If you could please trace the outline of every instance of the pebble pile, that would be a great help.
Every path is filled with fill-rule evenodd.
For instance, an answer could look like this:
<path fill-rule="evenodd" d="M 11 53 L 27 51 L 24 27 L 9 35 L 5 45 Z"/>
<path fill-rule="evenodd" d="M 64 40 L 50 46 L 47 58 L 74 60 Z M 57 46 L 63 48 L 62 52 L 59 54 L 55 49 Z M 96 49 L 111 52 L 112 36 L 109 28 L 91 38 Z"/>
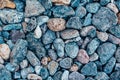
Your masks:
<path fill-rule="evenodd" d="M 0 0 L 0 80 L 120 80 L 120 0 Z"/>

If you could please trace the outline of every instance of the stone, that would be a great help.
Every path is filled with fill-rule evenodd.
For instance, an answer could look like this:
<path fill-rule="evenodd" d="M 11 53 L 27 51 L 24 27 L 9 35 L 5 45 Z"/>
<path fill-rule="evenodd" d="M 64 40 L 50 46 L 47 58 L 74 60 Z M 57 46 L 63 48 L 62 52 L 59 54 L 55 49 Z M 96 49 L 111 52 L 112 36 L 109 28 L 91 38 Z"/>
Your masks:
<path fill-rule="evenodd" d="M 14 63 L 7 63 L 5 66 L 8 71 L 13 72 L 17 71 L 19 69 L 19 65 L 18 65 Z"/>
<path fill-rule="evenodd" d="M 120 46 L 120 38 L 118 38 L 111 34 L 109 34 L 108 41 L 109 41 L 115 44 L 119 44 Z"/>
<path fill-rule="evenodd" d="M 80 3 L 80 0 L 72 0 L 71 2 L 71 6 L 74 7 L 78 7 Z"/>
<path fill-rule="evenodd" d="M 56 5 L 69 5 L 71 1 L 72 0 L 52 0 L 52 2 Z"/>
<path fill-rule="evenodd" d="M 71 67 L 72 63 L 72 59 L 70 58 L 65 58 L 59 61 L 61 62 L 59 63 L 60 67 L 67 69 L 69 69 Z"/>
<path fill-rule="evenodd" d="M 0 18 L 2 22 L 6 24 L 9 23 L 19 23 L 23 21 L 24 15 L 22 12 L 19 12 L 15 10 L 9 9 L 1 9 L 0 12 Z"/>
<path fill-rule="evenodd" d="M 50 0 L 40 0 L 42 1 L 39 0 L 44 7 L 46 9 L 50 9 L 52 6 L 52 1 Z"/>
<path fill-rule="evenodd" d="M 90 76 L 95 76 L 97 73 L 97 67 L 95 63 L 93 62 L 89 62 L 88 64 L 84 65 L 82 69 L 81 68 L 81 72 L 83 75 Z"/>
<path fill-rule="evenodd" d="M 93 25 L 95 25 L 96 28 L 101 31 L 106 31 L 111 27 L 114 25 L 116 25 L 118 21 L 116 14 L 108 8 L 106 7 L 101 7 L 96 14 L 93 15 L 92 21 Z"/>
<path fill-rule="evenodd" d="M 4 64 L 4 61 L 0 55 L 0 64 Z"/>
<path fill-rule="evenodd" d="M 99 57 L 97 53 L 93 53 L 90 57 L 90 61 L 94 61 L 98 60 Z"/>
<path fill-rule="evenodd" d="M 4 59 L 6 60 L 9 59 L 11 50 L 10 49 L 8 45 L 4 43 L 2 44 L 0 44 L 0 56 Z"/>
<path fill-rule="evenodd" d="M 64 19 L 60 18 L 52 18 L 50 19 L 49 19 L 47 24 L 49 29 L 53 31 L 61 31 L 65 29 L 65 23 L 66 23 Z"/>
<path fill-rule="evenodd" d="M 104 42 L 108 40 L 109 35 L 105 32 L 101 32 L 97 31 L 97 35 L 98 39 L 99 39 Z"/>
<path fill-rule="evenodd" d="M 118 26 L 114 26 L 109 29 L 109 32 L 115 36 L 119 38 L 120 38 L 120 25 L 116 25 Z"/>
<path fill-rule="evenodd" d="M 118 0 L 116 1 L 115 2 L 115 3 L 118 9 L 120 10 L 120 1 Z"/>
<path fill-rule="evenodd" d="M 96 80 L 91 77 L 88 77 L 84 79 L 87 80 Z"/>
<path fill-rule="evenodd" d="M 38 17 L 37 18 L 37 22 L 38 26 L 40 26 L 45 23 L 48 22 L 49 18 L 48 16 L 40 16 Z"/>
<path fill-rule="evenodd" d="M 4 40 L 2 36 L 0 36 L 0 44 L 3 44 L 4 42 Z"/>
<path fill-rule="evenodd" d="M 62 74 L 61 70 L 60 72 L 59 70 L 58 73 L 57 71 L 53 77 L 54 80 L 61 80 Z"/>
<path fill-rule="evenodd" d="M 69 71 L 67 70 L 65 70 L 62 75 L 61 78 L 61 80 L 70 80 L 68 79 L 69 75 Z"/>
<path fill-rule="evenodd" d="M 78 17 L 72 17 L 67 21 L 66 26 L 68 28 L 78 29 L 78 30 L 82 28 L 82 24 L 80 18 Z"/>
<path fill-rule="evenodd" d="M 100 0 L 100 4 L 103 5 L 107 5 L 111 0 Z"/>
<path fill-rule="evenodd" d="M 10 49 L 12 50 L 14 46 L 14 43 L 10 40 L 8 40 L 7 43 Z"/>
<path fill-rule="evenodd" d="M 78 30 L 71 29 L 67 29 L 63 31 L 60 33 L 60 34 L 63 40 L 64 39 L 71 39 L 79 36 L 79 34 Z"/>
<path fill-rule="evenodd" d="M 39 76 L 35 74 L 28 74 L 27 79 L 30 80 L 41 80 L 43 79 Z"/>
<path fill-rule="evenodd" d="M 78 71 L 79 68 L 77 64 L 73 64 L 70 69 L 70 71 L 74 71 L 72 72 L 77 71 Z"/>
<path fill-rule="evenodd" d="M 114 54 L 116 50 L 116 45 L 109 42 L 107 42 L 102 44 L 98 47 L 97 52 L 99 56 L 100 60 L 100 62 L 103 64 L 105 64 Z"/>
<path fill-rule="evenodd" d="M 113 70 L 114 67 L 116 63 L 116 60 L 113 56 L 108 62 L 108 64 L 107 62 L 105 66 L 104 67 L 104 72 L 108 74 L 110 74 Z"/>
<path fill-rule="evenodd" d="M 75 12 L 75 16 L 78 16 L 79 18 L 83 18 L 87 13 L 86 9 L 84 9 L 86 8 L 80 5 L 76 8 Z"/>
<path fill-rule="evenodd" d="M 41 61 L 42 65 L 47 65 L 48 63 L 48 58 L 47 57 L 43 57 Z"/>
<path fill-rule="evenodd" d="M 96 76 L 95 77 L 96 80 L 109 80 L 109 76 L 104 72 L 98 72 Z"/>
<path fill-rule="evenodd" d="M 41 38 L 42 34 L 41 28 L 38 26 L 37 26 L 34 32 L 34 37 L 38 39 Z"/>
<path fill-rule="evenodd" d="M 109 8 L 114 12 L 117 14 L 119 12 L 117 6 L 113 3 L 108 3 L 107 6 Z"/>
<path fill-rule="evenodd" d="M 14 46 L 11 53 L 10 58 L 11 62 L 19 64 L 21 61 L 22 63 L 22 59 L 23 61 L 25 57 L 26 57 L 27 51 L 27 46 L 28 44 L 26 40 L 20 39 L 19 39 Z"/>
<path fill-rule="evenodd" d="M 87 45 L 90 41 L 90 38 L 88 37 L 86 37 L 82 43 L 80 44 L 82 44 L 81 48 L 84 49 L 85 49 Z"/>
<path fill-rule="evenodd" d="M 87 47 L 87 51 L 88 55 L 92 55 L 96 50 L 100 44 L 100 41 L 96 38 L 93 39 L 93 40 L 88 43 Z"/>
<path fill-rule="evenodd" d="M 100 4 L 98 3 L 90 3 L 86 5 L 86 10 L 91 13 L 95 13 L 99 10 Z"/>
<path fill-rule="evenodd" d="M 57 58 L 57 53 L 54 51 L 56 50 L 50 49 L 49 48 L 48 53 L 49 57 L 54 60 L 58 59 Z"/>
<path fill-rule="evenodd" d="M 15 8 L 16 7 L 14 2 L 13 2 L 9 0 L 0 0 L 0 9 L 2 9 L 6 7 L 9 8 Z"/>
<path fill-rule="evenodd" d="M 77 56 L 77 60 L 83 64 L 87 64 L 89 61 L 89 57 L 87 53 L 84 49 L 80 49 L 78 55 Z"/>
<path fill-rule="evenodd" d="M 39 66 L 40 65 L 40 61 L 39 60 L 36 56 L 32 51 L 28 51 L 28 52 L 26 56 L 28 60 L 32 66 Z"/>
<path fill-rule="evenodd" d="M 120 71 L 117 71 L 113 72 L 110 76 L 110 80 L 119 80 L 120 78 Z"/>
<path fill-rule="evenodd" d="M 84 80 L 85 78 L 85 76 L 84 75 L 79 73 L 80 72 L 72 72 L 71 74 L 70 72 L 69 79 L 70 80 Z"/>
<path fill-rule="evenodd" d="M 120 47 L 118 47 L 115 53 L 115 57 L 118 63 L 119 61 L 120 63 Z"/>
<path fill-rule="evenodd" d="M 24 1 L 18 0 L 14 0 L 14 2 L 16 6 L 16 10 L 20 12 L 24 12 L 24 9 L 25 5 Z"/>
<path fill-rule="evenodd" d="M 92 22 L 92 14 L 90 13 L 88 13 L 85 18 L 84 23 L 83 21 L 83 26 L 87 26 L 91 24 Z"/>
<path fill-rule="evenodd" d="M 56 72 L 59 64 L 57 62 L 53 61 L 51 61 L 50 63 L 49 61 L 48 68 L 50 75 L 54 75 Z"/>
<path fill-rule="evenodd" d="M 70 42 L 66 44 L 65 45 L 65 51 L 67 55 L 71 58 L 75 58 L 77 55 L 79 51 L 79 46 L 74 42 Z"/>
<path fill-rule="evenodd" d="M 25 14 L 25 17 L 37 16 L 45 11 L 45 9 L 41 4 L 39 1 L 35 0 L 26 0 Z"/>
<path fill-rule="evenodd" d="M 34 68 L 36 74 L 38 74 L 38 76 L 40 72 L 43 67 L 41 66 L 35 66 L 35 70 Z"/>
<path fill-rule="evenodd" d="M 120 13 L 118 13 L 117 17 L 118 15 L 118 24 L 120 24 Z"/>
<path fill-rule="evenodd" d="M 56 51 L 58 56 L 61 57 L 65 56 L 64 55 L 64 49 L 65 45 L 64 41 L 60 38 L 58 38 L 54 40 L 53 45 Z"/>
<path fill-rule="evenodd" d="M 22 69 L 27 67 L 28 65 L 28 61 L 26 59 L 24 60 L 20 63 L 20 66 Z"/>
<path fill-rule="evenodd" d="M 47 69 L 48 68 L 43 67 L 42 69 L 41 67 L 40 73 L 40 77 L 41 75 L 42 79 L 46 79 L 48 77 L 49 73 Z"/>
<path fill-rule="evenodd" d="M 19 79 L 21 76 L 19 72 L 15 72 L 14 75 L 14 79 Z"/>
<path fill-rule="evenodd" d="M 117 71 L 119 71 L 120 69 L 120 63 L 116 63 L 115 66 L 114 70 L 115 69 Z"/>
<path fill-rule="evenodd" d="M 52 80 L 54 79 L 50 76 L 46 79 L 48 80 Z"/>
<path fill-rule="evenodd" d="M 66 17 L 74 15 L 75 13 L 72 7 L 64 5 L 60 6 L 56 6 L 52 8 L 53 13 L 54 17 L 62 17 L 60 18 L 65 17 Z M 62 13 L 61 14 L 61 12 L 62 12 Z"/>

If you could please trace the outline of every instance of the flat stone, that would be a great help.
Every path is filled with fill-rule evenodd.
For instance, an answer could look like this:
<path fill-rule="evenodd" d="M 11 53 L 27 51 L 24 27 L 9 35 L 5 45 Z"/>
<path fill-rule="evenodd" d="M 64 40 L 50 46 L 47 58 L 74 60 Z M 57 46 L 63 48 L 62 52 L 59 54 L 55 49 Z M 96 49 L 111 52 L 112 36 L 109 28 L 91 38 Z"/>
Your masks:
<path fill-rule="evenodd" d="M 84 80 L 85 78 L 85 76 L 84 75 L 79 73 L 80 72 L 72 72 L 71 74 L 70 72 L 69 79 L 70 80 Z"/>
<path fill-rule="evenodd" d="M 30 80 L 41 80 L 43 79 L 39 76 L 35 74 L 28 74 L 27 79 Z"/>
<path fill-rule="evenodd" d="M 113 3 L 108 3 L 107 6 L 109 8 L 117 14 L 119 12 L 117 6 Z"/>
<path fill-rule="evenodd" d="M 79 36 L 79 34 L 78 30 L 71 29 L 67 29 L 61 32 L 61 37 L 64 39 L 69 39 L 74 38 Z"/>
<path fill-rule="evenodd" d="M 98 32 L 97 30 L 97 35 L 98 39 L 99 39 L 104 42 L 108 40 L 108 36 L 110 36 L 105 32 Z"/>
<path fill-rule="evenodd" d="M 49 29 L 53 31 L 61 31 L 65 29 L 65 23 L 66 23 L 64 19 L 60 18 L 51 18 L 53 19 L 49 19 L 47 24 Z"/>
<path fill-rule="evenodd" d="M 8 45 L 4 43 L 2 44 L 0 44 L 0 55 L 2 58 L 6 60 L 9 59 L 10 53 L 11 51 Z"/>
<path fill-rule="evenodd" d="M 59 64 L 60 66 L 61 67 L 67 69 L 69 69 L 71 67 L 72 63 L 72 59 L 70 58 L 65 58 L 61 60 Z"/>
<path fill-rule="evenodd" d="M 62 75 L 61 78 L 61 80 L 70 80 L 68 79 L 69 75 L 69 71 L 67 70 L 65 70 Z"/>
<path fill-rule="evenodd" d="M 81 62 L 83 64 L 85 64 L 89 62 L 89 57 L 87 53 L 84 49 L 80 49 L 78 55 L 77 56 L 77 60 Z"/>
<path fill-rule="evenodd" d="M 115 57 L 118 63 L 119 61 L 120 63 L 120 47 L 118 47 L 115 53 Z"/>
<path fill-rule="evenodd" d="M 100 58 L 101 63 L 104 64 L 113 56 L 116 50 L 116 45 L 109 42 L 107 42 L 102 44 L 98 47 L 97 52 Z"/>
<path fill-rule="evenodd" d="M 56 5 L 69 5 L 71 1 L 72 0 L 52 0 L 52 2 Z"/>
<path fill-rule="evenodd" d="M 95 77 L 96 80 L 109 80 L 109 76 L 104 72 L 98 72 L 96 76 Z"/>

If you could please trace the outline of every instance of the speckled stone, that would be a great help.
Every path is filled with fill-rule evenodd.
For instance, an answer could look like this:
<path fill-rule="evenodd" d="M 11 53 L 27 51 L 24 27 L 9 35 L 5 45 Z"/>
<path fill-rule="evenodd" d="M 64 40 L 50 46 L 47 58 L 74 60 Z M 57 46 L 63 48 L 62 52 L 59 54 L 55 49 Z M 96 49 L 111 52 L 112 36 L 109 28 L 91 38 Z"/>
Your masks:
<path fill-rule="evenodd" d="M 79 68 L 77 64 L 73 64 L 70 69 L 70 71 L 78 71 L 79 69 Z"/>
<path fill-rule="evenodd" d="M 120 47 L 118 47 L 115 53 L 115 57 L 118 63 L 119 61 L 120 63 Z"/>
<path fill-rule="evenodd" d="M 104 72 L 98 72 L 96 76 L 95 77 L 96 80 L 109 80 L 109 76 Z"/>
<path fill-rule="evenodd" d="M 28 74 L 27 79 L 30 80 L 41 80 L 43 79 L 39 76 L 35 74 Z"/>
<path fill-rule="evenodd" d="M 97 35 L 98 39 L 99 39 L 104 42 L 108 40 L 109 35 L 105 32 L 98 32 L 97 30 Z"/>
<path fill-rule="evenodd" d="M 69 79 L 70 80 L 84 80 L 85 78 L 85 76 L 84 75 L 79 73 L 80 72 L 72 72 L 71 74 L 70 72 Z"/>
<path fill-rule="evenodd" d="M 70 58 L 65 58 L 61 60 L 59 64 L 60 66 L 61 67 L 67 69 L 69 69 L 71 67 L 72 63 L 72 59 Z"/>
<path fill-rule="evenodd" d="M 109 8 L 117 14 L 119 12 L 117 6 L 113 3 L 108 3 L 107 6 Z"/>
<path fill-rule="evenodd" d="M 69 5 L 71 1 L 72 0 L 53 0 L 51 1 L 57 5 Z"/>
<path fill-rule="evenodd" d="M 94 61 L 98 60 L 99 57 L 97 53 L 93 53 L 90 57 L 90 61 Z"/>
<path fill-rule="evenodd" d="M 68 79 L 69 73 L 69 71 L 67 70 L 65 70 L 62 75 L 61 78 L 61 80 L 70 80 Z"/>
<path fill-rule="evenodd" d="M 118 38 L 111 34 L 109 34 L 108 40 L 113 43 L 115 44 L 119 44 L 120 46 L 120 38 Z"/>

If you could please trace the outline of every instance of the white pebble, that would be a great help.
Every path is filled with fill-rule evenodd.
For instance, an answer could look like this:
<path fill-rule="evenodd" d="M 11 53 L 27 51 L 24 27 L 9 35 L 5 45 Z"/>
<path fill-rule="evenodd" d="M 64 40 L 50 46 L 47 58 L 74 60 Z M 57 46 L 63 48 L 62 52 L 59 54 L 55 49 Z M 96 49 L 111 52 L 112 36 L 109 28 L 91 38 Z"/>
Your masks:
<path fill-rule="evenodd" d="M 20 66 L 22 69 L 27 67 L 28 65 L 28 61 L 27 60 L 23 60 L 20 64 Z"/>
<path fill-rule="evenodd" d="M 90 56 L 90 61 L 94 61 L 98 60 L 98 56 L 97 53 L 95 53 Z"/>
<path fill-rule="evenodd" d="M 30 80 L 41 80 L 43 79 L 39 76 L 35 74 L 28 74 L 27 79 Z"/>
<path fill-rule="evenodd" d="M 69 72 L 70 71 L 65 70 L 62 75 L 61 80 L 68 80 Z"/>
<path fill-rule="evenodd" d="M 34 32 L 34 37 L 39 39 L 40 37 L 41 39 L 42 33 L 41 28 L 38 26 L 37 26 Z"/>

